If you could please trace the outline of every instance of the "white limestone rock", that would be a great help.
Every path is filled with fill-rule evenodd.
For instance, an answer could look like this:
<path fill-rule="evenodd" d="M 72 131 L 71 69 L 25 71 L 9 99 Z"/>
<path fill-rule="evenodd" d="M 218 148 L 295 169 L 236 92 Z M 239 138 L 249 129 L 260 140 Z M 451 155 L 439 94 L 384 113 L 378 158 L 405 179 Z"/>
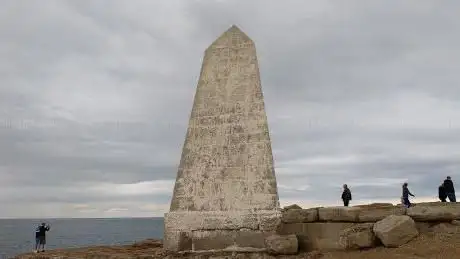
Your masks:
<path fill-rule="evenodd" d="M 415 221 L 411 217 L 404 215 L 390 215 L 382 220 L 375 223 L 373 227 L 373 230 L 378 239 L 382 242 L 385 247 L 398 247 L 410 241 L 418 235 L 419 233 L 416 227 Z"/>
<path fill-rule="evenodd" d="M 385 218 L 386 217 L 390 215 L 405 215 L 406 213 L 406 208 L 402 206 L 393 206 L 392 204 L 386 205 L 379 205 L 379 206 L 371 204 L 370 206 L 362 206 L 358 216 L 358 221 L 361 222 L 376 222 Z"/>
<path fill-rule="evenodd" d="M 296 254 L 298 251 L 298 241 L 296 235 L 292 234 L 290 235 L 274 235 L 268 236 L 265 240 L 265 242 L 268 253 L 273 254 L 285 255 Z"/>
<path fill-rule="evenodd" d="M 362 224 L 358 224 L 344 230 L 340 234 L 339 244 L 345 249 L 355 249 L 368 248 L 375 247 L 377 239 L 373 231 L 373 223 L 366 223 Z"/>
<path fill-rule="evenodd" d="M 423 204 L 418 204 L 415 206 L 408 208 L 406 214 L 415 220 L 424 222 L 429 221 L 451 221 L 456 219 L 460 219 L 460 206 L 457 204 L 443 203 L 439 202 L 439 204 L 429 204 L 431 203 Z"/>
<path fill-rule="evenodd" d="M 339 206 L 335 207 L 330 207 L 318 208 L 318 216 L 320 221 L 335 222 L 358 222 L 358 217 L 361 210 L 361 208 L 355 207 L 344 207 Z"/>
<path fill-rule="evenodd" d="M 282 222 L 287 223 L 301 223 L 314 222 L 318 220 L 318 209 L 314 208 L 310 209 L 292 209 L 284 211 L 283 210 L 282 217 Z"/>

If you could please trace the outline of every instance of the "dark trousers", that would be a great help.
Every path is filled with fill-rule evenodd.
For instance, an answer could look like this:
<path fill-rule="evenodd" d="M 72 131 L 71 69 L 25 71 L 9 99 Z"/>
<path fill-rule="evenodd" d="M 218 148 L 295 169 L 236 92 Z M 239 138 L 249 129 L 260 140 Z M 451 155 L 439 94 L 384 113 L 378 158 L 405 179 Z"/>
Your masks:
<path fill-rule="evenodd" d="M 441 202 L 446 202 L 446 198 L 448 197 L 440 197 Z"/>
<path fill-rule="evenodd" d="M 46 243 L 46 237 L 44 236 L 36 236 L 35 243 L 35 249 L 38 250 L 42 245 L 42 250 L 43 250 Z"/>
<path fill-rule="evenodd" d="M 456 197 L 455 193 L 447 193 L 448 198 L 450 202 L 456 202 Z"/>
<path fill-rule="evenodd" d="M 349 200 L 343 200 L 344 206 L 348 207 L 349 205 Z"/>
<path fill-rule="evenodd" d="M 404 197 L 403 199 L 403 203 L 407 208 L 411 207 L 412 204 L 410 202 L 408 197 Z"/>

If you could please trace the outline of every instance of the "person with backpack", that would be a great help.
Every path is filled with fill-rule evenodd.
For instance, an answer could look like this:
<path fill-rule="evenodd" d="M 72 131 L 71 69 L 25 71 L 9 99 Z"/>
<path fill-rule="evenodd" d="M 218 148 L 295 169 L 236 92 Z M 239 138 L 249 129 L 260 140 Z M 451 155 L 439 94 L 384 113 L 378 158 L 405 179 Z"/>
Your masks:
<path fill-rule="evenodd" d="M 439 187 L 438 190 L 438 196 L 441 201 L 442 202 L 446 202 L 447 196 L 447 194 L 444 187 L 444 186 L 443 182 Z"/>
<path fill-rule="evenodd" d="M 352 199 L 351 191 L 350 190 L 347 185 L 348 184 L 344 184 L 343 186 L 343 190 L 341 198 L 342 198 L 344 206 L 348 207 L 349 205 L 349 203 Z"/>
<path fill-rule="evenodd" d="M 45 250 L 46 238 L 46 232 L 50 230 L 50 226 L 45 223 L 43 223 L 37 227 L 35 233 L 35 248 L 34 252 L 37 253 L 39 252 L 41 245 L 41 252 L 44 252 Z"/>
<path fill-rule="evenodd" d="M 444 181 L 444 185 L 443 183 L 445 190 L 446 194 L 450 202 L 456 202 L 456 198 L 454 186 L 453 181 L 452 181 L 450 176 L 447 176 L 445 180 Z"/>

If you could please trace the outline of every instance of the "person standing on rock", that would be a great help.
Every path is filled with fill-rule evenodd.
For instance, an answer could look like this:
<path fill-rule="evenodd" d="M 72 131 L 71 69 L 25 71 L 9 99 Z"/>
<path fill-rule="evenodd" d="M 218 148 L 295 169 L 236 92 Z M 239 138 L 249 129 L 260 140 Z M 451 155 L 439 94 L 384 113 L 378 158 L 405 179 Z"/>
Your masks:
<path fill-rule="evenodd" d="M 444 186 L 443 182 L 439 187 L 438 190 L 438 196 L 441 201 L 442 202 L 446 202 L 447 196 Z"/>
<path fill-rule="evenodd" d="M 350 190 L 346 184 L 344 184 L 343 187 L 343 192 L 341 197 L 343 201 L 344 205 L 344 206 L 348 207 L 349 205 L 349 203 L 352 199 L 351 191 Z"/>
<path fill-rule="evenodd" d="M 402 201 L 403 205 L 407 208 L 411 207 L 412 205 L 409 200 L 409 195 L 413 197 L 415 197 L 415 195 L 414 195 L 409 191 L 408 187 L 408 183 L 404 183 L 402 187 Z"/>
<path fill-rule="evenodd" d="M 38 253 L 40 249 L 40 245 L 41 247 L 41 252 L 44 252 L 45 250 L 46 238 L 46 232 L 50 230 L 50 226 L 45 223 L 43 223 L 37 227 L 36 230 L 35 241 L 36 239 L 35 248 L 35 253 Z"/>
<path fill-rule="evenodd" d="M 446 194 L 450 202 L 456 202 L 456 197 L 455 192 L 454 185 L 452 181 L 450 176 L 446 176 L 448 177 L 444 180 L 444 186 Z"/>

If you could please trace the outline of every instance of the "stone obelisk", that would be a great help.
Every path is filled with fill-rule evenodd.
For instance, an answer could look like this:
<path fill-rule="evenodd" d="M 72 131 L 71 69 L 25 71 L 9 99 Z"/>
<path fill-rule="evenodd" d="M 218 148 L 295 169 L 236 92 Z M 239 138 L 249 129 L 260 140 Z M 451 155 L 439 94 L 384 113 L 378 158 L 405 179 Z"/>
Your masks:
<path fill-rule="evenodd" d="M 171 251 L 192 251 L 228 249 L 235 247 L 240 250 L 246 248 L 263 248 L 248 244 L 244 239 L 260 240 L 267 233 L 271 231 L 279 218 L 279 201 L 267 120 L 265 110 L 255 46 L 254 42 L 236 26 L 232 26 L 206 49 L 203 62 L 177 176 L 169 214 L 165 214 L 165 248 Z"/>

